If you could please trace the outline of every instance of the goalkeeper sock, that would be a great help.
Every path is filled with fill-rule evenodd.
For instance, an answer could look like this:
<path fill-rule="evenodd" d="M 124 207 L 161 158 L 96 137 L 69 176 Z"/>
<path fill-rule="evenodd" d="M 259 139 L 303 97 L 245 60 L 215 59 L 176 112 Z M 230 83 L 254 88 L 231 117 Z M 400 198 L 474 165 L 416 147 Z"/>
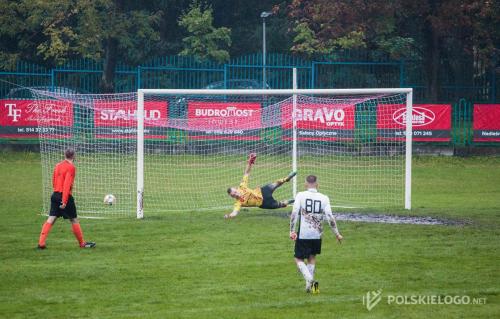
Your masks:
<path fill-rule="evenodd" d="M 80 224 L 78 223 L 76 224 L 72 224 L 72 230 L 75 236 L 78 241 L 80 246 L 81 246 L 85 244 L 85 242 L 83 239 L 83 235 Z"/>
<path fill-rule="evenodd" d="M 307 264 L 307 267 L 312 277 L 314 278 L 315 266 L 315 264 Z"/>
<path fill-rule="evenodd" d="M 52 224 L 47 222 L 45 222 L 42 227 L 42 228 L 39 239 L 38 245 L 42 247 L 44 247 L 46 244 L 46 240 L 52 227 Z"/>
<path fill-rule="evenodd" d="M 299 270 L 302 274 L 304 278 L 307 282 L 311 282 L 313 281 L 313 277 L 310 272 L 308 268 L 303 261 L 297 263 L 297 266 Z"/>

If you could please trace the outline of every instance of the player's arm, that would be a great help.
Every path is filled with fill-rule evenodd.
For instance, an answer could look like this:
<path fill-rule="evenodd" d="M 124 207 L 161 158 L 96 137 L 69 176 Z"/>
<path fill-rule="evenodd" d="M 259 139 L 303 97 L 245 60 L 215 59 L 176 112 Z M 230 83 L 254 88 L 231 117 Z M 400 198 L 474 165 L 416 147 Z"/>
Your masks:
<path fill-rule="evenodd" d="M 75 175 L 75 167 L 73 166 L 66 172 L 65 176 L 63 188 L 62 197 L 62 201 L 61 208 L 63 209 L 65 208 L 68 201 L 71 189 L 72 186 L 74 181 Z"/>
<path fill-rule="evenodd" d="M 299 196 L 296 196 L 292 211 L 290 218 L 290 231 L 289 235 L 290 239 L 291 239 L 295 241 L 297 239 L 297 235 L 296 231 L 295 231 L 299 213 L 300 209 L 300 201 Z"/>
<path fill-rule="evenodd" d="M 239 200 L 235 202 L 233 210 L 230 214 L 227 214 L 223 217 L 227 219 L 229 218 L 233 218 L 237 216 L 238 215 L 241 208 L 241 203 Z"/>
<path fill-rule="evenodd" d="M 251 168 L 255 161 L 257 155 L 254 153 L 250 153 L 249 156 L 246 168 L 245 167 L 244 175 L 248 176 L 250 173 Z"/>
<path fill-rule="evenodd" d="M 341 243 L 343 237 L 340 233 L 338 229 L 337 224 L 335 218 L 332 213 L 331 208 L 331 206 L 329 200 L 328 200 L 326 204 L 325 211 L 326 218 L 332 232 L 335 235 L 338 242 Z"/>

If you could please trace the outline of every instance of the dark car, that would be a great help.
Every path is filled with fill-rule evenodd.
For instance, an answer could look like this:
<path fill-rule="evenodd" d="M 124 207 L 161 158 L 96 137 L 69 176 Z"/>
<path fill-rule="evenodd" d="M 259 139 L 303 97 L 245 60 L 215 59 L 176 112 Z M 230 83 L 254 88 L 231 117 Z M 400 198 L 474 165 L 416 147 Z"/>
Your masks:
<path fill-rule="evenodd" d="M 208 95 L 202 96 L 196 95 L 192 95 L 188 97 L 184 96 L 178 97 L 173 97 L 170 103 L 169 112 L 170 116 L 174 118 L 187 118 L 187 100 L 196 101 L 228 101 L 236 99 L 240 102 L 263 102 L 263 97 L 259 95 L 259 96 L 250 95 L 233 97 L 228 95 Z M 251 79 L 229 79 L 231 80 L 213 82 L 202 88 L 203 89 L 213 90 L 232 89 L 263 89 L 262 82 Z M 270 89 L 269 85 L 266 82 L 265 88 Z M 266 104 L 270 102 L 265 96 Z"/>
<path fill-rule="evenodd" d="M 80 90 L 76 90 L 69 88 L 65 87 L 61 87 L 55 86 L 56 87 L 46 86 L 37 86 L 35 87 L 20 87 L 12 88 L 2 99 L 31 99 L 36 98 L 36 94 L 45 95 L 44 92 L 47 92 L 46 95 L 49 96 L 52 94 L 59 95 L 67 95 L 83 94 L 87 93 Z"/>
<path fill-rule="evenodd" d="M 232 80 L 214 82 L 207 85 L 204 89 L 270 89 L 269 84 L 262 85 L 264 83 L 256 80 L 248 79 L 230 79 Z"/>

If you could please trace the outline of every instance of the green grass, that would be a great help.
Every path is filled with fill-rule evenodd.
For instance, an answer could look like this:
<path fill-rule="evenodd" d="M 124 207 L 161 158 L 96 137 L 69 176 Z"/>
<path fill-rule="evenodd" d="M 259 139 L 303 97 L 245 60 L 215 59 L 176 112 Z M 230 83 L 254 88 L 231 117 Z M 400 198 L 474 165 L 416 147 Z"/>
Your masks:
<path fill-rule="evenodd" d="M 0 269 L 2 276 L 0 283 L 0 318 L 310 318 L 498 318 L 500 313 L 500 158 L 461 158 L 421 157 L 414 160 L 413 207 L 411 214 L 439 216 L 470 221 L 464 226 L 431 226 L 391 225 L 338 222 L 345 237 L 345 243 L 338 246 L 329 232 L 325 233 L 322 254 L 318 257 L 317 278 L 321 284 L 321 294 L 316 296 L 306 295 L 303 291 L 303 281 L 295 269 L 292 257 L 293 246 L 288 237 L 288 220 L 268 211 L 254 210 L 243 212 L 236 220 L 227 221 L 222 218 L 224 211 L 156 214 L 143 220 L 127 219 L 81 220 L 86 239 L 97 241 L 97 247 L 91 251 L 79 249 L 66 221 L 58 220 L 49 237 L 47 251 L 34 250 L 44 218 L 38 214 L 41 204 L 41 172 L 38 155 L 27 153 L 0 153 L 0 203 L 2 218 L 0 225 Z M 418 295 L 466 295 L 472 298 L 486 298 L 486 305 L 392 305 L 382 302 L 370 312 L 362 305 L 362 296 L 369 290 L 383 289 L 383 294 Z"/>

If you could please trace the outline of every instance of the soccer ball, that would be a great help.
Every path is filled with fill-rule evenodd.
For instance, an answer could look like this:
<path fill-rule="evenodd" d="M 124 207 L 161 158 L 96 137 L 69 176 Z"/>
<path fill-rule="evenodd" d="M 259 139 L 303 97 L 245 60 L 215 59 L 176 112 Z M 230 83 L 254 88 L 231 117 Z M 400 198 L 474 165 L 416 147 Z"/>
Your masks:
<path fill-rule="evenodd" d="M 115 196 L 111 194 L 107 194 L 106 196 L 105 194 L 104 200 L 104 204 L 109 205 L 113 205 L 115 203 L 116 199 L 116 197 Z"/>

